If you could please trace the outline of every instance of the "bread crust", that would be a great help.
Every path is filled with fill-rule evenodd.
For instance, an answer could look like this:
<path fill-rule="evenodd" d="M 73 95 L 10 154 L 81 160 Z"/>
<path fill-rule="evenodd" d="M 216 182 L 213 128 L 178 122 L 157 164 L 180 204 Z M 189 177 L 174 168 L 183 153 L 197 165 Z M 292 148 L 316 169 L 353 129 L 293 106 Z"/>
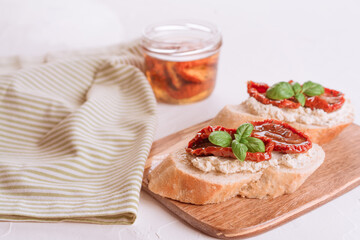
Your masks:
<path fill-rule="evenodd" d="M 245 105 L 243 104 L 237 106 L 235 105 L 226 105 L 217 115 L 210 123 L 210 125 L 220 125 L 229 128 L 236 128 L 242 124 L 246 122 L 255 121 L 261 121 L 267 119 L 260 116 L 255 115 L 250 113 Z M 351 121 L 345 123 L 332 126 L 331 127 L 325 126 L 324 127 L 320 126 L 309 125 L 298 123 L 288 123 L 293 127 L 298 129 L 308 135 L 313 143 L 316 143 L 321 145 L 330 142 L 334 138 L 339 135 L 344 128 L 350 125 L 353 122 Z"/>
<path fill-rule="evenodd" d="M 242 187 L 249 182 L 260 177 L 260 174 L 247 174 L 239 177 L 238 181 L 226 184 L 214 183 L 205 178 L 200 178 L 192 174 L 191 171 L 185 171 L 184 166 L 179 167 L 179 161 L 181 161 L 178 154 L 171 154 L 161 162 L 149 175 L 149 179 L 148 188 L 153 192 L 159 195 L 186 203 L 190 203 L 200 205 L 223 202 L 237 195 Z M 207 174 L 195 169 L 190 163 L 188 167 L 205 175 Z"/>
<path fill-rule="evenodd" d="M 255 173 L 251 173 L 243 172 L 230 174 L 216 173 L 206 173 L 194 168 L 188 158 L 184 158 L 185 150 L 181 150 L 180 153 L 175 153 L 171 154 L 160 163 L 148 176 L 148 188 L 153 192 L 159 195 L 186 203 L 190 203 L 200 205 L 223 202 L 238 195 L 242 197 L 253 198 L 274 198 L 284 194 L 292 193 L 301 186 L 306 179 L 324 162 L 325 154 L 321 147 L 315 144 L 316 155 L 306 167 L 292 169 L 285 167 L 270 167 Z"/>

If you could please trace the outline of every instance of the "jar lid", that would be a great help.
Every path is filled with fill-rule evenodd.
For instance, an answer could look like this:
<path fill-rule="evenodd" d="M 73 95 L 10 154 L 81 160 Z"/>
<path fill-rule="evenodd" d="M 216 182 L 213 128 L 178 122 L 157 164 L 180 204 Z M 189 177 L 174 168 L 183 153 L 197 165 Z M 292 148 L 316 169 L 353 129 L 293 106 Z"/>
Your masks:
<path fill-rule="evenodd" d="M 142 46 L 145 52 L 150 55 L 162 59 L 180 61 L 190 60 L 189 58 L 198 59 L 206 57 L 213 54 L 221 48 L 222 40 L 221 35 L 216 26 L 210 23 L 199 21 L 192 21 L 181 20 L 171 22 L 155 24 L 146 27 L 143 33 L 142 41 Z"/>

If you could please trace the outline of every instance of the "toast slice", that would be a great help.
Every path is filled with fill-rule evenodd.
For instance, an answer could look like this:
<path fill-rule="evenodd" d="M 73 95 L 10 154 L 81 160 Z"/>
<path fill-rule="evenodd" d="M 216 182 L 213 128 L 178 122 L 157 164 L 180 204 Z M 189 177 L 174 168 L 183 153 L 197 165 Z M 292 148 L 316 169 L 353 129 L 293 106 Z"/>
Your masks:
<path fill-rule="evenodd" d="M 205 172 L 197 168 L 192 164 L 192 160 L 196 157 L 186 153 L 185 148 L 169 155 L 155 168 L 150 173 L 148 177 L 148 188 L 153 192 L 159 195 L 186 203 L 190 203 L 199 205 L 222 202 L 238 195 L 242 197 L 255 198 L 274 198 L 281 195 L 294 192 L 322 163 L 325 157 L 325 153 L 319 145 L 313 143 L 313 147 L 308 152 L 302 163 L 294 167 L 290 167 L 281 163 L 273 165 L 265 163 L 265 167 L 258 166 L 264 166 L 264 162 L 252 163 L 253 169 L 227 174 L 216 171 Z"/>
<path fill-rule="evenodd" d="M 262 121 L 268 118 L 252 114 L 249 110 L 246 104 L 244 102 L 238 105 L 226 105 L 209 124 L 214 125 L 220 125 L 229 128 L 236 128 L 242 124 L 246 122 L 255 121 Z M 332 126 L 328 126 L 308 125 L 300 123 L 294 122 L 287 122 L 292 126 L 308 135 L 313 143 L 316 143 L 321 145 L 327 143 L 340 134 L 342 130 L 353 122 L 353 118 L 349 116 L 348 121 L 338 124 Z"/>

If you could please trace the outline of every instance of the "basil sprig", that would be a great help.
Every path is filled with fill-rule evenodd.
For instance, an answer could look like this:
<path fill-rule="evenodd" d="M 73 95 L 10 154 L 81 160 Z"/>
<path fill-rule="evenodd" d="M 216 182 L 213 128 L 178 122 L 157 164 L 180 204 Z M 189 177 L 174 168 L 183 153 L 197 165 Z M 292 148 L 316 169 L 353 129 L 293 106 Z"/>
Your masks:
<path fill-rule="evenodd" d="M 287 99 L 293 97 L 303 106 L 305 105 L 306 99 L 305 95 L 311 97 L 320 95 L 324 93 L 324 88 L 319 84 L 315 83 L 311 81 L 306 81 L 302 86 L 298 83 L 296 82 L 292 84 L 291 84 L 287 82 L 280 82 L 272 86 L 267 90 L 266 95 L 267 98 L 275 100 L 280 100 Z"/>
<path fill-rule="evenodd" d="M 310 81 L 306 82 L 305 82 L 302 87 L 302 92 L 308 96 L 313 97 L 311 96 L 316 96 L 320 95 L 324 93 L 324 89 L 320 84 L 314 83 Z"/>
<path fill-rule="evenodd" d="M 294 97 L 294 91 L 290 83 L 286 82 L 280 82 L 272 86 L 268 89 L 266 93 L 266 97 L 267 97 L 274 100 L 281 100 L 291 98 L 293 95 Z"/>
<path fill-rule="evenodd" d="M 265 152 L 265 145 L 262 140 L 255 138 L 250 136 L 253 130 L 253 125 L 249 123 L 245 123 L 239 127 L 234 135 L 235 139 L 232 139 L 231 135 L 224 131 L 214 131 L 209 135 L 208 140 L 215 145 L 223 147 L 231 147 L 234 154 L 240 161 L 244 161 L 246 157 L 246 152 Z"/>
<path fill-rule="evenodd" d="M 231 147 L 232 147 L 232 150 L 237 159 L 241 160 L 239 161 L 244 161 L 246 157 L 246 153 L 248 150 L 247 146 L 244 144 L 237 142 L 239 141 L 233 140 Z"/>
<path fill-rule="evenodd" d="M 223 147 L 229 147 L 232 141 L 232 138 L 230 134 L 224 131 L 214 131 L 209 135 L 208 140 L 215 145 Z"/>

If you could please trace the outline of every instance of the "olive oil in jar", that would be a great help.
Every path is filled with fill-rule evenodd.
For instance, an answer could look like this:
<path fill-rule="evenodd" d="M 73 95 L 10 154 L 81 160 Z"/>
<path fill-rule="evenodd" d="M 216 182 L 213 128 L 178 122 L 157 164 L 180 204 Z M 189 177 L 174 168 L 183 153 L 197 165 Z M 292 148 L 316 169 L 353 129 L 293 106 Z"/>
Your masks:
<path fill-rule="evenodd" d="M 209 96 L 212 92 L 215 86 L 219 53 L 221 45 L 221 35 L 213 25 L 201 23 L 178 22 L 165 25 L 155 25 L 148 27 L 145 31 L 142 42 L 145 59 L 146 75 L 152 87 L 157 100 L 161 102 L 176 104 L 184 104 L 199 101 Z"/>

